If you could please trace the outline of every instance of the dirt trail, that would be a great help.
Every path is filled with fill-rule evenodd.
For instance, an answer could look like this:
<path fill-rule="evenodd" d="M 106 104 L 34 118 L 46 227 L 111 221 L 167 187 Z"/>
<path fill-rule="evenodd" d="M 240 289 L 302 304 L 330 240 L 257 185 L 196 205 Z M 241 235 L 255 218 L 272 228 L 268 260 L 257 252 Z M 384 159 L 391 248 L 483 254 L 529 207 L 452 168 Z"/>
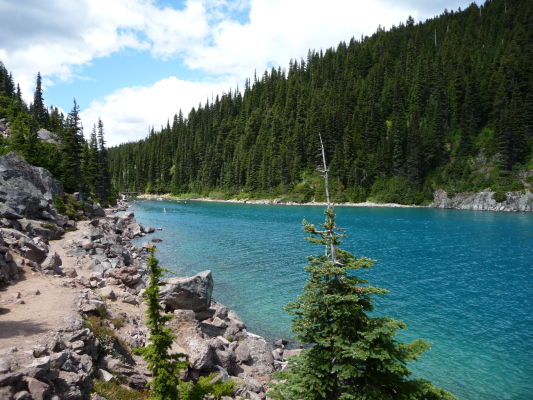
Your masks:
<path fill-rule="evenodd" d="M 66 318 L 76 314 L 75 302 L 80 292 L 80 288 L 67 284 L 68 278 L 62 278 L 44 275 L 25 267 L 25 273 L 23 279 L 13 283 L 4 288 L 0 289 L 0 358 L 9 348 L 16 347 L 19 353 L 28 354 L 32 346 L 43 341 L 48 331 L 67 326 Z M 63 264 L 63 268 L 76 268 L 76 259 L 66 255 L 63 246 L 69 241 L 78 240 L 87 222 L 81 222 L 77 231 L 66 233 L 62 239 L 50 242 L 50 253 L 57 252 L 61 257 Z"/>

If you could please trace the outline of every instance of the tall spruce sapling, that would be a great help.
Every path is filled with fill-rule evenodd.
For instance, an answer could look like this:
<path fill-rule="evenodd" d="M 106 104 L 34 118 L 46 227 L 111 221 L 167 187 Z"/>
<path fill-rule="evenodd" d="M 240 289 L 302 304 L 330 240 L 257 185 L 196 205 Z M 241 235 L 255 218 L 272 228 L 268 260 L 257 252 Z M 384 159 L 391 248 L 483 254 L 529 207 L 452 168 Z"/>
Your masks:
<path fill-rule="evenodd" d="M 304 231 L 312 235 L 305 240 L 324 246 L 325 252 L 321 255 L 308 257 L 309 263 L 305 269 L 309 276 L 302 295 L 285 307 L 293 317 L 292 328 L 298 340 L 308 346 L 301 354 L 290 361 L 290 368 L 279 376 L 283 383 L 274 386 L 270 394 L 273 398 L 285 400 L 358 400 L 417 399 L 432 400 L 441 399 L 452 400 L 455 396 L 423 379 L 409 379 L 410 372 L 405 363 L 415 360 L 430 347 L 422 338 L 405 345 L 394 338 L 397 330 L 406 328 L 405 323 L 386 317 L 372 317 L 367 314 L 373 310 L 372 295 L 386 294 L 386 290 L 368 285 L 366 280 L 356 277 L 351 271 L 370 268 L 375 261 L 367 258 L 358 258 L 349 252 L 338 248 L 345 233 L 335 224 L 335 214 L 329 198 L 328 173 L 321 137 L 321 143 L 327 204 L 325 220 L 320 229 L 304 220 Z"/>
<path fill-rule="evenodd" d="M 222 382 L 214 373 L 200 379 L 196 382 L 184 382 L 179 379 L 179 373 L 188 367 L 187 355 L 180 353 L 168 354 L 175 337 L 165 325 L 173 316 L 169 314 L 164 315 L 162 306 L 159 301 L 160 297 L 160 286 L 165 285 L 161 280 L 166 270 L 159 266 L 159 262 L 155 257 L 155 248 L 151 248 L 147 264 L 149 268 L 150 282 L 143 295 L 147 305 L 147 323 L 150 335 L 148 345 L 143 348 L 139 348 L 135 351 L 142 355 L 147 363 L 148 369 L 152 372 L 153 380 L 149 383 L 151 391 L 150 400 L 201 400 L 208 398 L 215 400 L 219 400 L 224 396 L 232 395 L 236 386 L 233 381 Z"/>
<path fill-rule="evenodd" d="M 180 382 L 178 375 L 181 371 L 187 367 L 186 354 L 168 354 L 174 340 L 174 336 L 169 328 L 165 327 L 165 323 L 171 319 L 173 315 L 164 315 L 162 307 L 159 302 L 160 286 L 164 284 L 161 281 L 165 270 L 159 266 L 158 260 L 154 256 L 155 248 L 151 248 L 147 264 L 149 268 L 150 281 L 148 286 L 145 290 L 143 296 L 147 304 L 147 323 L 150 336 L 148 345 L 136 351 L 143 356 L 147 363 L 148 369 L 152 372 L 153 380 L 149 383 L 151 390 L 151 400 L 174 400 L 179 399 L 178 386 Z"/>

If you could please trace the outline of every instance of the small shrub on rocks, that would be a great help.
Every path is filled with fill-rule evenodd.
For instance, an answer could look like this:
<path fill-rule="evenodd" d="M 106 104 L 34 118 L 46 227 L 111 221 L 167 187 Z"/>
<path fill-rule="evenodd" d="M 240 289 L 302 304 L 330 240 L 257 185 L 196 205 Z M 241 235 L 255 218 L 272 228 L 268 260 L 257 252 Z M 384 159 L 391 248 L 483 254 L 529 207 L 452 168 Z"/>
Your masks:
<path fill-rule="evenodd" d="M 102 380 L 97 380 L 93 386 L 93 391 L 97 394 L 109 400 L 145 400 L 149 398 L 149 392 L 145 391 L 141 391 L 133 389 L 127 388 L 123 386 L 116 382 L 106 382 Z"/>

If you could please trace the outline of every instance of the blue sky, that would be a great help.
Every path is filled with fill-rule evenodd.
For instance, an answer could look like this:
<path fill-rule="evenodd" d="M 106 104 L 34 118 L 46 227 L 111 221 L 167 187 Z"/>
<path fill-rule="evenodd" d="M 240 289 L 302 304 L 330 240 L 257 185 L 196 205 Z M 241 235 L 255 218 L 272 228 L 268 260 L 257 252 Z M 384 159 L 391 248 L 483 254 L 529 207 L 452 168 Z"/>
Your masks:
<path fill-rule="evenodd" d="M 37 71 L 43 76 L 45 102 L 69 112 L 74 97 L 80 106 L 86 135 L 99 116 L 104 121 L 108 143 L 112 145 L 145 137 L 150 126 L 159 127 L 181 109 L 187 114 L 190 108 L 216 95 L 239 86 L 256 71 L 259 75 L 269 66 L 287 67 L 290 59 L 305 57 L 309 48 L 318 49 L 336 46 L 339 41 L 372 34 L 379 25 L 388 28 L 412 16 L 420 21 L 449 9 L 466 8 L 471 1 L 453 0 L 428 0 L 423 2 L 412 0 L 193 0 L 0 0 L 0 59 L 20 84 L 26 100 L 31 101 Z"/>

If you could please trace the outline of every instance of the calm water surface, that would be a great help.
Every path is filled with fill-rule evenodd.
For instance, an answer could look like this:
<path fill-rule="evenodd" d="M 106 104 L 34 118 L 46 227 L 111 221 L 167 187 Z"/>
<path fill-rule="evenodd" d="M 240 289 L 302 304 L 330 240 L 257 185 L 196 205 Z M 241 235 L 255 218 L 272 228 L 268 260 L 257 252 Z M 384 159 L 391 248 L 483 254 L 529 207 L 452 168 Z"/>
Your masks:
<path fill-rule="evenodd" d="M 464 400 L 533 399 L 533 214 L 519 214 L 423 209 L 350 208 L 337 207 L 337 223 L 347 232 L 343 247 L 360 256 L 366 256 L 378 260 L 373 268 L 360 274 L 374 285 L 389 289 L 390 293 L 377 299 L 376 313 L 404 320 L 410 328 L 399 335 L 405 341 L 421 337 L 432 342 L 432 348 L 410 367 L 417 376 L 425 377 Z M 158 257 L 163 265 L 180 275 L 190 275 L 206 269 L 212 269 L 215 282 L 214 296 L 229 307 L 236 310 L 252 331 L 270 338 L 290 336 L 290 319 L 282 307 L 301 293 L 306 277 L 303 271 L 307 255 L 321 253 L 323 248 L 305 242 L 301 224 L 302 218 L 314 223 L 323 222 L 323 208 L 317 207 L 245 205 L 221 203 L 143 201 L 130 203 L 140 223 L 164 229 L 150 236 L 164 239 L 158 246 Z"/>

